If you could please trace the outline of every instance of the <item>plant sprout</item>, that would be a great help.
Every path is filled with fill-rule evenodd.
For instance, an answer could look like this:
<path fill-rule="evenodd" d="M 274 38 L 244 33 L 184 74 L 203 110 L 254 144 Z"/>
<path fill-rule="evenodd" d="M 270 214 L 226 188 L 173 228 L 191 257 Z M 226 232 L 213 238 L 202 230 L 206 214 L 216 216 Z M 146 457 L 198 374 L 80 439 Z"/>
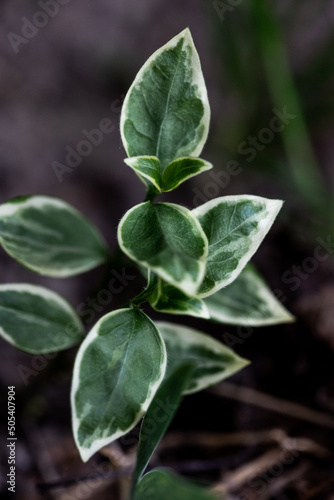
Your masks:
<path fill-rule="evenodd" d="M 80 317 L 65 299 L 45 288 L 28 284 L 4 284 L 0 286 L 0 333 L 5 340 L 28 353 L 39 354 L 63 350 L 81 342 L 75 361 L 71 395 L 74 439 L 84 462 L 99 450 L 129 432 L 142 420 L 136 463 L 132 481 L 131 498 L 137 500 L 163 498 L 202 500 L 214 498 L 210 491 L 187 482 L 167 470 L 157 469 L 145 475 L 146 466 L 165 432 L 183 396 L 202 390 L 234 374 L 249 364 L 228 347 L 202 332 L 176 323 L 154 322 L 142 311 L 141 304 L 148 303 L 157 312 L 193 316 L 222 323 L 258 326 L 293 321 L 292 317 L 277 300 L 250 261 L 272 225 L 282 206 L 282 201 L 249 195 L 219 197 L 191 210 L 178 204 L 156 201 L 161 193 L 172 191 L 185 181 L 212 168 L 209 162 L 199 157 L 208 136 L 210 116 L 209 102 L 199 59 L 190 32 L 187 28 L 153 54 L 139 71 L 125 98 L 121 116 L 121 137 L 128 157 L 125 162 L 146 186 L 145 201 L 129 209 L 118 226 L 118 240 L 121 250 L 145 272 L 148 286 L 132 300 L 127 307 L 112 311 L 102 317 L 86 336 Z M 108 261 L 109 252 L 103 238 L 92 224 L 74 208 L 61 200 L 45 196 L 29 196 L 10 200 L 0 206 L 0 242 L 5 251 L 25 267 L 42 275 L 63 278 L 82 273 Z"/>

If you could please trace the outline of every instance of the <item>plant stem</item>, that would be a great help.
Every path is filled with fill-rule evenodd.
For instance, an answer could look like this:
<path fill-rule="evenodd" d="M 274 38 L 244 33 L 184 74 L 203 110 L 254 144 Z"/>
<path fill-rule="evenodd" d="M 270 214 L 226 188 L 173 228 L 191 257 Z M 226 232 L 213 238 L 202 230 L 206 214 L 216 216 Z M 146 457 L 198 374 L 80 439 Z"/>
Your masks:
<path fill-rule="evenodd" d="M 160 194 L 154 186 L 153 185 L 148 187 L 144 201 L 145 202 L 149 201 L 152 202 L 154 201 L 156 197 Z"/>
<path fill-rule="evenodd" d="M 150 296 L 152 292 L 156 286 L 156 285 L 157 284 L 148 282 L 148 283 L 145 289 L 137 295 L 137 296 L 130 300 L 130 304 L 136 307 L 148 301 Z"/>

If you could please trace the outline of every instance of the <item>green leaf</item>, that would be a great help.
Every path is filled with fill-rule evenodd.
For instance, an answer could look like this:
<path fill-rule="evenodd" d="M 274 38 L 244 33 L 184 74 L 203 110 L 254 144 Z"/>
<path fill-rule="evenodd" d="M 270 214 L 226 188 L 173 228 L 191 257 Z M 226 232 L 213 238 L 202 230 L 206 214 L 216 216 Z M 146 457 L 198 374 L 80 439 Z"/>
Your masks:
<path fill-rule="evenodd" d="M 208 308 L 211 318 L 221 323 L 249 326 L 261 326 L 293 322 L 295 319 L 276 298 L 262 278 L 251 264 L 247 264 L 244 269 L 233 283 L 224 288 L 204 300 Z"/>
<path fill-rule="evenodd" d="M 101 237 L 93 225 L 76 210 L 68 204 L 58 199 L 45 196 L 32 196 L 13 199 L 0 206 L 0 242 L 4 249 L 16 260 L 31 270 L 47 276 L 58 277 L 67 277 L 87 271 L 101 264 L 107 259 L 108 251 Z"/>
<path fill-rule="evenodd" d="M 125 159 L 124 162 L 133 169 L 138 176 L 144 183 L 149 188 L 152 184 L 157 191 L 157 192 L 161 192 L 161 168 L 159 159 L 153 156 L 138 156 Z"/>
<path fill-rule="evenodd" d="M 185 393 L 191 393 L 196 392 L 215 384 L 229 377 L 249 364 L 249 362 L 235 354 L 232 350 L 209 336 L 197 330 L 177 324 L 165 322 L 157 322 L 156 324 L 162 336 L 166 346 L 168 359 L 167 372 L 166 377 L 180 366 L 188 362 L 193 364 L 194 370 L 191 374 L 191 378 Z"/>
<path fill-rule="evenodd" d="M 125 159 L 124 162 L 133 169 L 138 176 L 149 189 L 153 186 L 157 193 L 166 192 L 174 190 L 182 183 L 192 177 L 212 168 L 212 164 L 202 159 L 189 157 L 179 158 L 168 165 L 163 169 L 158 158 L 153 156 L 138 156 Z"/>
<path fill-rule="evenodd" d="M 2 284 L 0 288 L 0 334 L 3 338 L 16 347 L 32 354 L 50 353 L 68 348 L 82 341 L 85 333 L 82 323 L 74 310 L 67 301 L 57 294 L 43 287 L 26 284 Z"/>
<path fill-rule="evenodd" d="M 171 191 L 178 187 L 182 183 L 190 178 L 195 176 L 199 174 L 212 168 L 212 164 L 200 158 L 183 157 L 185 158 L 179 158 L 170 163 L 163 171 L 161 181 L 162 191 L 166 192 Z"/>
<path fill-rule="evenodd" d="M 188 295 L 194 295 L 202 280 L 205 272 L 207 250 L 207 239 L 199 223 L 189 210 L 178 205 L 167 203 L 160 203 L 154 204 L 146 202 L 132 208 L 123 217 L 118 228 L 118 240 L 122 249 L 130 258 L 152 270 L 164 280 L 178 288 Z"/>
<path fill-rule="evenodd" d="M 171 472 L 163 469 L 156 469 L 144 476 L 139 483 L 135 495 L 134 500 L 213 500 L 217 500 L 216 496 L 208 490 L 183 479 Z"/>
<path fill-rule="evenodd" d="M 164 435 L 178 408 L 182 398 L 182 395 L 188 384 L 192 367 L 191 365 L 187 364 L 177 368 L 167 379 L 165 379 L 159 388 L 143 420 L 140 432 L 136 466 L 133 474 L 132 483 L 132 492 L 144 472 L 154 452 Z"/>
<path fill-rule="evenodd" d="M 197 51 L 194 45 L 189 29 L 185 29 L 152 55 L 143 66 L 137 75 L 125 98 L 121 116 L 121 134 L 124 147 L 129 157 L 146 155 L 158 157 L 163 169 L 176 158 L 188 156 L 199 156 L 207 139 L 210 116 L 210 111 L 206 88 Z"/>
<path fill-rule="evenodd" d="M 165 282 L 151 272 L 150 275 L 155 275 L 150 280 L 149 287 L 156 286 L 149 299 L 151 307 L 157 311 L 163 313 L 175 314 L 180 315 L 180 314 L 209 319 L 210 315 L 204 301 L 196 297 L 192 297 L 187 295 L 183 292 L 175 287 Z"/>
<path fill-rule="evenodd" d="M 148 408 L 164 376 L 166 367 L 166 354 L 165 347 L 159 332 L 152 321 L 138 309 L 120 309 L 105 316 L 97 322 L 80 347 L 75 363 L 73 377 L 71 399 L 73 419 L 73 432 L 77 446 L 84 461 L 88 460 L 99 449 L 128 432 L 136 425 Z"/>
<path fill-rule="evenodd" d="M 208 296 L 233 282 L 254 254 L 269 230 L 282 206 L 282 201 L 247 195 L 221 197 L 210 201 L 192 211 L 193 215 L 198 219 L 209 241 L 209 252 L 207 262 L 206 275 L 198 291 L 200 297 Z"/>

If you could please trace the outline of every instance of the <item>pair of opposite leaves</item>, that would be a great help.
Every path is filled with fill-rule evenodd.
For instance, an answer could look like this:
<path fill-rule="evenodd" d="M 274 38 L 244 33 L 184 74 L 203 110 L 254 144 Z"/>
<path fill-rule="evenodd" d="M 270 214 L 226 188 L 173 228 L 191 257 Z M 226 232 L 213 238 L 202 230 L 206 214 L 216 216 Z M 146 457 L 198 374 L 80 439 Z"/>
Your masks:
<path fill-rule="evenodd" d="M 281 208 L 281 201 L 248 196 L 218 198 L 191 212 L 183 207 L 166 203 L 154 204 L 147 202 L 132 208 L 123 218 L 119 226 L 118 237 L 122 250 L 135 260 L 151 269 L 164 281 L 190 296 L 206 297 L 232 282 L 255 252 Z M 189 30 L 186 29 L 151 56 L 138 73 L 125 99 L 121 117 L 121 132 L 123 143 L 129 157 L 126 161 L 150 189 L 157 193 L 174 189 L 183 181 L 213 167 L 210 163 L 196 157 L 201 153 L 209 131 L 210 109 L 207 93 L 198 55 Z"/>

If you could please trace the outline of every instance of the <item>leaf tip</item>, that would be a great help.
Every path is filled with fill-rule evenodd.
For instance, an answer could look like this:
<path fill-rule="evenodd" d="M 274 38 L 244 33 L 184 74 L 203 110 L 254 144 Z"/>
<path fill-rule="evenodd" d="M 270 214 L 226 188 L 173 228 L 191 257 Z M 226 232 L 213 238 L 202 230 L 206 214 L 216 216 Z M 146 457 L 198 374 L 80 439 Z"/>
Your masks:
<path fill-rule="evenodd" d="M 247 367 L 247 366 L 251 365 L 251 361 L 241 357 L 239 357 L 238 364 L 238 370 L 242 370 L 242 369 Z"/>
<path fill-rule="evenodd" d="M 292 314 L 286 309 L 285 308 L 284 314 L 282 316 L 281 321 L 285 323 L 295 323 L 297 321 L 297 317 Z"/>
<path fill-rule="evenodd" d="M 180 33 L 180 37 L 183 36 L 183 38 L 190 42 L 194 42 L 193 41 L 192 35 L 190 29 L 188 26 Z"/>
<path fill-rule="evenodd" d="M 282 208 L 284 203 L 284 201 L 283 200 L 275 199 L 271 200 L 269 200 L 269 206 L 276 215 L 276 217 Z"/>
<path fill-rule="evenodd" d="M 88 462 L 88 461 L 94 453 L 92 453 L 88 450 L 82 448 L 78 446 L 78 449 L 81 460 L 85 463 Z"/>

